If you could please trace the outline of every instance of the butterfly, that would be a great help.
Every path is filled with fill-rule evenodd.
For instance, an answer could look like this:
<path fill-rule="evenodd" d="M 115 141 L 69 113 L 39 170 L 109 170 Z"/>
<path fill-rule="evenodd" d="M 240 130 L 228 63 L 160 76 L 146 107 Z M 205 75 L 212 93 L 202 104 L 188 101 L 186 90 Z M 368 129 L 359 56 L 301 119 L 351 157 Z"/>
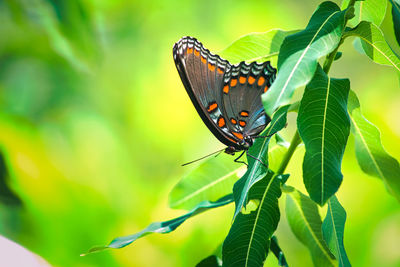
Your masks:
<path fill-rule="evenodd" d="M 180 39 L 173 47 L 173 56 L 179 75 L 192 102 L 203 121 L 216 138 L 227 146 L 224 150 L 228 155 L 240 151 L 244 151 L 241 155 L 251 147 L 255 139 L 265 128 L 272 119 L 264 111 L 260 96 L 267 91 L 276 77 L 276 69 L 272 67 L 269 61 L 261 63 L 253 62 L 249 64 L 243 61 L 234 65 L 219 56 L 212 53 L 207 49 L 195 38 L 187 36 Z"/>

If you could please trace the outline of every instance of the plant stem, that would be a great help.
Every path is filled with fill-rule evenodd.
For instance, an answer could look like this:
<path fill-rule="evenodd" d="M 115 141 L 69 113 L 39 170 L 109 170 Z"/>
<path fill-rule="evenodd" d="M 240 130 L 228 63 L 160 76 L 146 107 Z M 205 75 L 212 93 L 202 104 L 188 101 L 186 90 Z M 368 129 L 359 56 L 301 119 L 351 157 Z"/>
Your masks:
<path fill-rule="evenodd" d="M 287 152 L 286 152 L 282 161 L 276 173 L 276 175 L 278 175 L 283 174 L 293 154 L 297 147 L 301 142 L 301 139 L 298 131 L 297 129 L 292 139 L 289 147 Z"/>
<path fill-rule="evenodd" d="M 328 74 L 329 71 L 334 60 L 340 46 L 340 44 L 339 44 L 334 51 L 329 54 L 326 58 L 324 62 L 323 69 L 326 74 Z"/>
<path fill-rule="evenodd" d="M 334 51 L 329 54 L 326 58 L 323 65 L 323 69 L 326 74 L 328 74 L 328 73 L 335 58 L 339 48 L 343 42 L 343 39 L 342 39 Z M 350 0 L 346 8 L 347 9 L 353 7 L 356 1 L 357 0 Z M 347 15 L 346 17 L 345 24 L 343 25 L 347 25 L 348 19 Z"/>

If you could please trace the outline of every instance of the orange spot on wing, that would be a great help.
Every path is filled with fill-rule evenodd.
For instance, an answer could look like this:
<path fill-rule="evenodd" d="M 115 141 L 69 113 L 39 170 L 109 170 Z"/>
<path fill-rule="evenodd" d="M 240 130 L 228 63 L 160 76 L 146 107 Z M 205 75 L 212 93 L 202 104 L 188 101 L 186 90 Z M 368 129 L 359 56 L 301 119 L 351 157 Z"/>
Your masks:
<path fill-rule="evenodd" d="M 194 51 L 194 55 L 197 56 L 201 55 L 200 54 L 200 52 L 199 51 L 195 49 Z"/>
<path fill-rule="evenodd" d="M 226 94 L 230 93 L 229 92 L 229 85 L 228 84 L 223 87 L 223 92 Z"/>
<path fill-rule="evenodd" d="M 225 71 L 221 68 L 218 68 L 217 70 L 219 74 L 223 74 L 224 72 Z"/>
<path fill-rule="evenodd" d="M 250 114 L 246 111 L 241 111 L 240 114 L 240 116 L 244 117 L 248 117 L 249 115 Z"/>
<path fill-rule="evenodd" d="M 232 124 L 236 125 L 237 123 L 237 121 L 233 118 L 230 119 L 230 120 Z"/>
<path fill-rule="evenodd" d="M 232 79 L 230 83 L 231 87 L 238 85 L 237 84 L 237 79 Z"/>
<path fill-rule="evenodd" d="M 187 54 L 189 54 L 193 53 L 193 48 L 187 48 Z"/>
<path fill-rule="evenodd" d="M 265 78 L 261 76 L 262 77 L 259 77 L 258 81 L 257 85 L 258 83 L 258 86 L 260 86 L 264 84 L 265 80 Z"/>
<path fill-rule="evenodd" d="M 208 63 L 208 67 L 210 71 L 214 71 L 215 69 L 215 65 L 214 65 L 210 63 Z"/>
<path fill-rule="evenodd" d="M 225 126 L 225 119 L 221 116 L 220 118 L 219 116 L 218 122 L 217 122 L 219 127 L 221 128 Z"/>
<path fill-rule="evenodd" d="M 207 61 L 205 57 L 201 56 L 201 62 L 203 62 L 205 64 Z"/>
<path fill-rule="evenodd" d="M 265 86 L 264 91 L 264 93 L 267 92 L 268 88 L 269 90 L 268 86 Z"/>
<path fill-rule="evenodd" d="M 255 78 L 251 76 L 249 76 L 248 81 L 248 82 L 250 85 L 254 84 L 255 80 Z"/>
<path fill-rule="evenodd" d="M 239 139 L 243 139 L 243 135 L 241 133 L 237 132 L 232 132 L 233 135 Z"/>
<path fill-rule="evenodd" d="M 211 103 L 208 107 L 207 110 L 208 112 L 212 112 L 216 110 L 218 108 L 218 104 L 214 102 L 215 103 Z"/>
<path fill-rule="evenodd" d="M 243 127 L 247 126 L 246 125 L 246 122 L 242 120 L 239 120 L 239 125 Z"/>
<path fill-rule="evenodd" d="M 227 137 L 228 139 L 229 140 L 234 143 L 237 143 L 237 141 L 231 138 Z"/>
<path fill-rule="evenodd" d="M 243 84 L 246 82 L 246 77 L 241 76 L 239 77 L 239 81 L 242 85 Z"/>

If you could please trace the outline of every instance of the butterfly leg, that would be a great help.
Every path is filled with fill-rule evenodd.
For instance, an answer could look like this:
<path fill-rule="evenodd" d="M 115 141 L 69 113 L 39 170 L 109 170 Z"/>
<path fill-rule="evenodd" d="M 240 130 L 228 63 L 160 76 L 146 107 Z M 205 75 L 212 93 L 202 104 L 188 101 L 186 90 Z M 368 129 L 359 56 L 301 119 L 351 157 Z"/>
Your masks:
<path fill-rule="evenodd" d="M 234 161 L 234 162 L 246 164 L 244 165 L 248 166 L 248 164 L 247 163 L 243 161 L 239 161 L 240 158 L 244 155 L 245 151 L 241 151 L 243 152 L 238 156 L 240 157 L 237 157 Z"/>
<path fill-rule="evenodd" d="M 263 162 L 259 159 L 255 157 L 248 153 L 248 151 L 246 151 L 246 155 L 254 159 L 255 160 L 256 160 L 261 163 L 264 167 L 268 168 L 268 166 Z"/>

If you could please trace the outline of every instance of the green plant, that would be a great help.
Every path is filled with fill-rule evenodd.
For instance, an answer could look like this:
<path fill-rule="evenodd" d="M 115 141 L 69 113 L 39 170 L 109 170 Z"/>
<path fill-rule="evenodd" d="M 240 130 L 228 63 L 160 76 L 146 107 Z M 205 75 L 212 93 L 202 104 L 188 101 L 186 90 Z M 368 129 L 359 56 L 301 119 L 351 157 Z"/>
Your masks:
<path fill-rule="evenodd" d="M 400 59 L 387 43 L 379 27 L 386 13 L 387 0 L 367 0 L 363 1 L 345 0 L 341 8 L 332 2 L 324 2 L 319 5 L 305 29 L 288 32 L 277 30 L 243 36 L 219 54 L 231 62 L 274 60 L 277 55 L 278 75 L 272 86 L 262 97 L 266 112 L 272 117 L 272 121 L 262 135 L 285 131 L 287 112 L 297 113 L 297 128 L 290 143 L 286 142 L 279 133 L 270 137 L 256 140 L 249 153 L 264 161 L 267 167 L 248 156 L 248 168 L 237 164 L 229 157 L 224 155 L 206 160 L 180 181 L 172 191 L 170 197 L 170 207 L 190 210 L 186 215 L 168 221 L 153 223 L 142 231 L 133 235 L 114 239 L 108 246 L 91 249 L 92 252 L 108 248 L 121 248 L 150 233 L 168 233 L 174 230 L 188 218 L 211 209 L 235 202 L 235 209 L 232 226 L 222 246 L 222 256 L 213 255 L 200 262 L 200 266 L 262 266 L 270 250 L 277 257 L 279 266 L 288 266 L 274 234 L 280 219 L 279 200 L 283 192 L 286 196 L 286 212 L 289 225 L 296 236 L 309 250 L 315 266 L 351 266 L 343 244 L 343 237 L 346 213 L 335 195 L 342 182 L 341 164 L 349 133 L 353 134 L 356 141 L 356 158 L 362 170 L 367 174 L 381 178 L 390 193 L 400 201 L 400 167 L 398 162 L 385 151 L 381 143 L 379 130 L 363 117 L 357 96 L 350 88 L 350 80 L 333 78 L 328 75 L 333 62 L 341 57 L 340 46 L 353 36 L 355 48 L 375 62 L 392 66 L 400 75 Z M 302 193 L 297 189 L 284 184 L 289 177 L 285 170 L 294 152 L 303 141 L 306 150 L 303 162 L 303 179 L 308 195 Z M 395 33 L 399 42 L 399 0 L 392 0 L 391 4 Z M 296 89 L 305 86 L 301 101 L 293 101 L 293 95 Z M 318 208 L 327 205 L 327 214 L 322 221 Z"/>

